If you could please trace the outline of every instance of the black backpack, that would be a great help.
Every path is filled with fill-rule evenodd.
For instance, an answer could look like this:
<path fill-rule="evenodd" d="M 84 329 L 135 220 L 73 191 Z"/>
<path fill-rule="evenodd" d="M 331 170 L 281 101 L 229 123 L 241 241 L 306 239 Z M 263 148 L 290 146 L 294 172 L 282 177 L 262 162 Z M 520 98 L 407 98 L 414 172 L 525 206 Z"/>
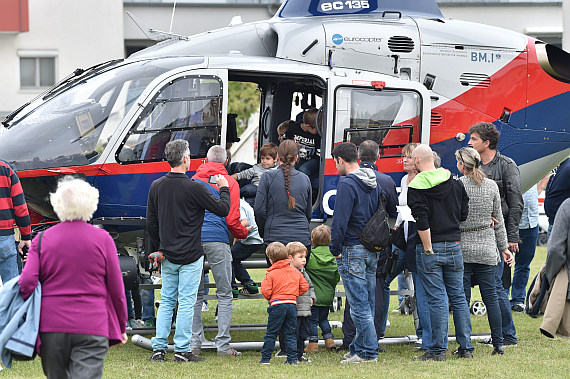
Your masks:
<path fill-rule="evenodd" d="M 391 246 L 391 237 L 390 227 L 388 222 L 388 218 L 383 199 L 383 191 L 378 183 L 378 207 L 363 229 L 360 235 L 350 226 L 349 227 L 352 231 L 354 233 L 359 236 L 360 241 L 365 248 L 373 252 L 378 252 Z"/>

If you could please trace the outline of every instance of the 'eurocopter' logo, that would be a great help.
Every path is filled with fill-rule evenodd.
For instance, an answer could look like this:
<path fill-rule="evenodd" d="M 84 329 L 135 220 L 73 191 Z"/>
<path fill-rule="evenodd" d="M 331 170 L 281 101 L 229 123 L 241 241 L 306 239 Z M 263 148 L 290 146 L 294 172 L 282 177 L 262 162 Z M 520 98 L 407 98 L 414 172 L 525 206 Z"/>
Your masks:
<path fill-rule="evenodd" d="M 334 34 L 332 37 L 332 41 L 337 45 L 341 44 L 343 42 L 343 38 L 342 35 L 338 34 Z"/>

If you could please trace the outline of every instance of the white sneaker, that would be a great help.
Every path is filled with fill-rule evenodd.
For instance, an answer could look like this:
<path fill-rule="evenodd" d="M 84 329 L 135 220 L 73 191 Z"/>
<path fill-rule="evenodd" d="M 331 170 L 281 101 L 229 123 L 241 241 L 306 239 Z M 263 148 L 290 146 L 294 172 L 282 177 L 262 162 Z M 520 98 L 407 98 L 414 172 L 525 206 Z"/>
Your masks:
<path fill-rule="evenodd" d="M 202 312 L 209 311 L 209 308 L 207 304 L 205 303 L 203 303 L 202 306 Z"/>
<path fill-rule="evenodd" d="M 362 358 L 356 354 L 353 355 L 346 359 L 341 361 L 340 363 L 343 364 L 360 363 L 377 362 L 377 358 L 370 359 L 366 359 Z"/>
<path fill-rule="evenodd" d="M 351 357 L 352 355 L 350 352 L 349 350 L 349 352 L 344 354 L 343 357 L 343 358 L 347 359 Z"/>
<path fill-rule="evenodd" d="M 390 327 L 391 325 L 391 324 L 389 320 L 387 320 L 386 325 L 386 327 Z"/>

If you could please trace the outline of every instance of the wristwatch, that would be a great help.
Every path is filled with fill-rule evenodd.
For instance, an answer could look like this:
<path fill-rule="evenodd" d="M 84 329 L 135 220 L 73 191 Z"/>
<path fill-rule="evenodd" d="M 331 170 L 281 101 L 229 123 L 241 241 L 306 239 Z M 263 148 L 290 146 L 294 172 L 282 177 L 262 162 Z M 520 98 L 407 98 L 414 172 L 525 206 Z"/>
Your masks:
<path fill-rule="evenodd" d="M 431 249 L 424 249 L 424 254 L 429 255 L 435 254 L 433 253 L 435 252 Z"/>

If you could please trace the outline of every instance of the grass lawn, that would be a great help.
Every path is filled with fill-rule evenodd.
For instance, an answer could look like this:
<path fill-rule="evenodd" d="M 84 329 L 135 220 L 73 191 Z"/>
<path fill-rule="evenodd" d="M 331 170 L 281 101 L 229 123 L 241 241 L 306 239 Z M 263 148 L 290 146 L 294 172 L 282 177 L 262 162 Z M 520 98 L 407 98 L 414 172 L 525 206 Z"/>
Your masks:
<path fill-rule="evenodd" d="M 104 376 L 111 378 L 151 377 L 156 378 L 189 377 L 241 378 L 300 377 L 461 377 L 465 376 L 482 377 L 531 377 L 535 378 L 550 377 L 570 377 L 570 341 L 559 338 L 552 340 L 541 335 L 538 329 L 543 319 L 533 319 L 521 313 L 514 313 L 514 317 L 519 342 L 519 346 L 506 348 L 505 356 L 491 356 L 492 348 L 475 344 L 474 360 L 462 360 L 451 356 L 451 352 L 457 348 L 457 343 L 450 343 L 447 362 L 416 362 L 411 359 L 419 353 L 410 345 L 395 345 L 385 346 L 387 351 L 379 356 L 378 363 L 358 364 L 348 366 L 340 365 L 341 354 L 321 352 L 311 356 L 312 363 L 293 367 L 282 365 L 283 359 L 273 358 L 269 366 L 258 365 L 260 351 L 246 351 L 241 358 L 218 357 L 215 352 L 202 351 L 206 361 L 200 363 L 178 364 L 171 361 L 173 355 L 167 355 L 168 363 L 149 363 L 150 352 L 135 346 L 129 342 L 125 346 L 111 348 L 105 362 Z M 234 324 L 266 323 L 266 302 L 262 300 L 240 300 L 234 302 Z M 0 372 L 0 377 L 10 378 L 21 377 L 42 377 L 40 358 L 30 362 L 15 362 L 12 369 Z M 389 318 L 392 325 L 387 329 L 387 337 L 415 334 L 412 317 L 390 313 Z M 264 331 L 232 331 L 232 340 L 239 341 L 262 340 Z M 490 333 L 486 316 L 472 316 L 473 333 Z M 546 258 L 546 247 L 538 247 L 531 269 L 532 279 Z M 215 301 L 210 301 L 211 311 L 203 313 L 205 325 L 214 324 Z M 264 276 L 264 270 L 250 270 L 255 281 L 261 280 Z M 331 313 L 330 320 L 342 320 L 342 312 Z M 343 333 L 338 329 L 332 329 L 336 338 L 341 337 Z M 472 295 L 476 299 L 481 299 L 476 287 Z M 209 331 L 206 337 L 210 339 L 216 335 Z M 395 306 L 396 298 L 392 297 L 392 310 Z M 449 331 L 453 334 L 453 325 L 451 321 Z"/>

